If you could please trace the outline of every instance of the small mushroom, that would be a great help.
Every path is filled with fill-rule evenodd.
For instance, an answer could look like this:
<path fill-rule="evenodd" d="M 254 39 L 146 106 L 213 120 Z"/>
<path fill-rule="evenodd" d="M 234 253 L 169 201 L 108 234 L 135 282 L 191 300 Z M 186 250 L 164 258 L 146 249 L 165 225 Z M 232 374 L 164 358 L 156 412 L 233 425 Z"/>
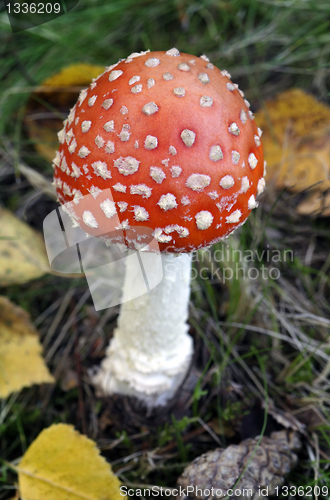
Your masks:
<path fill-rule="evenodd" d="M 71 215 L 83 230 L 92 235 L 103 234 L 104 239 L 113 242 L 114 216 L 119 220 L 121 229 L 135 229 L 123 241 L 127 247 L 140 250 L 143 228 L 149 228 L 149 236 L 157 240 L 162 256 L 164 278 L 156 288 L 132 302 L 125 302 L 135 284 L 140 269 L 131 263 L 127 269 L 123 292 L 123 303 L 114 336 L 107 351 L 107 356 L 94 380 L 104 393 L 110 394 L 116 392 L 133 395 L 143 400 L 150 406 L 166 404 L 180 385 L 188 370 L 193 350 L 187 324 L 190 283 L 191 254 L 194 250 L 211 245 L 227 236 L 245 222 L 252 209 L 258 205 L 256 198 L 264 189 L 264 163 L 260 135 L 247 101 L 243 99 L 241 91 L 231 82 L 229 73 L 213 67 L 205 56 L 197 57 L 173 49 L 163 52 L 134 54 L 107 69 L 80 96 L 59 134 L 60 148 L 54 161 L 55 183 L 60 203 L 72 202 Z M 155 255 L 144 243 L 144 257 L 149 266 L 153 266 Z M 86 208 L 82 197 L 91 193 L 96 203 Z M 102 191 L 111 188 L 112 200 L 102 198 Z"/>

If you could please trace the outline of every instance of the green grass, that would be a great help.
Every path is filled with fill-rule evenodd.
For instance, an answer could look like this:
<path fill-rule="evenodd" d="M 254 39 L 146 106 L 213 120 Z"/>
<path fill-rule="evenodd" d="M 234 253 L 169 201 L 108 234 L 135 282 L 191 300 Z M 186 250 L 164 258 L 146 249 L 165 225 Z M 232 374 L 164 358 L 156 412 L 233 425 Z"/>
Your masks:
<path fill-rule="evenodd" d="M 1 288 L 0 292 L 30 312 L 37 325 L 48 354 L 53 347 L 49 366 L 60 382 L 53 388 L 31 388 L 0 403 L 0 500 L 11 499 L 17 478 L 3 460 L 16 461 L 42 429 L 54 422 L 71 423 L 94 439 L 123 481 L 133 485 L 150 484 L 173 486 L 187 463 L 208 449 L 238 441 L 246 416 L 261 414 L 261 433 L 265 422 L 302 419 L 307 425 L 299 466 L 287 479 L 289 485 L 330 485 L 330 409 L 329 362 L 330 290 L 329 265 L 330 232 L 328 221 L 305 219 L 295 215 L 295 197 L 283 192 L 273 203 L 265 201 L 244 226 L 226 241 L 199 255 L 194 265 L 208 280 L 196 277 L 192 285 L 190 324 L 196 347 L 197 378 L 194 392 L 184 408 L 185 414 L 169 415 L 158 423 L 156 433 L 148 420 L 134 427 L 131 415 L 110 413 L 106 402 L 96 399 L 88 383 L 87 368 L 99 362 L 116 321 L 116 310 L 103 322 L 104 313 L 93 312 L 85 280 L 74 281 L 49 276 L 20 287 Z M 330 100 L 330 4 L 321 0 L 201 0 L 151 1 L 121 0 L 107 1 L 81 0 L 73 11 L 47 24 L 12 35 L 5 11 L 0 14 L 0 201 L 12 210 L 31 218 L 36 207 L 29 208 L 30 198 L 36 191 L 27 183 L 19 184 L 20 177 L 15 167 L 19 159 L 50 178 L 51 168 L 36 152 L 26 133 L 24 122 L 25 107 L 33 87 L 66 65 L 76 62 L 109 65 L 133 52 L 144 50 L 166 50 L 174 46 L 183 52 L 208 55 L 214 64 L 229 71 L 256 109 L 263 106 L 263 100 L 295 85 L 311 92 L 324 101 Z M 84 369 L 79 388 L 63 390 L 63 378 L 67 370 L 78 371 L 79 357 Z M 56 334 L 67 325 L 73 310 L 83 296 L 75 321 L 55 349 Z M 261 278 L 262 267 L 279 269 L 280 279 Z M 241 261 L 235 250 L 244 254 L 251 249 L 264 257 Z M 265 251 L 281 250 L 281 262 L 267 261 Z M 315 244 L 311 257 L 306 263 L 306 255 L 311 241 Z M 285 250 L 293 250 L 294 259 L 283 259 Z M 248 276 L 253 267 L 260 274 L 257 280 Z M 234 277 L 238 263 L 246 275 Z M 63 297 L 68 297 L 67 306 L 60 311 Z M 53 302 L 55 308 L 40 316 Z M 77 412 L 83 403 L 84 415 Z M 223 261 L 218 258 L 221 250 L 224 254 Z M 267 399 L 266 411 L 261 405 Z"/>

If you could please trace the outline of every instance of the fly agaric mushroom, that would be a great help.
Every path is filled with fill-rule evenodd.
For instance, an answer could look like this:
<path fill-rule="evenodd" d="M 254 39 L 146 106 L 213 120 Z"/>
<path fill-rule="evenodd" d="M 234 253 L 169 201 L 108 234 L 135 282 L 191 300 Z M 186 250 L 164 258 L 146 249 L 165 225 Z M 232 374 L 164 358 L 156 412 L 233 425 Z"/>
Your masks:
<path fill-rule="evenodd" d="M 230 81 L 230 73 L 217 69 L 205 56 L 197 57 L 181 53 L 174 48 L 166 52 L 148 52 L 136 53 L 106 69 L 80 96 L 59 133 L 60 147 L 54 160 L 56 189 L 60 202 L 70 207 L 70 213 L 75 222 L 90 235 L 101 235 L 108 242 L 114 241 L 112 218 L 116 215 L 124 232 L 130 228 L 149 227 L 152 236 L 158 241 L 162 257 L 164 276 L 162 282 L 148 293 L 134 300 L 134 304 L 124 301 L 132 289 L 138 272 L 132 263 L 126 271 L 122 305 L 117 327 L 99 371 L 94 379 L 103 392 L 109 394 L 117 392 L 136 396 L 150 406 L 163 405 L 173 396 L 187 372 L 192 357 L 192 341 L 187 332 L 188 305 L 190 289 L 191 252 L 219 241 L 245 222 L 251 211 L 258 205 L 256 198 L 264 189 L 264 165 L 261 136 L 242 91 Z M 155 255 L 140 239 L 125 236 L 124 241 L 127 247 L 148 250 L 144 256 L 152 267 Z M 94 204 L 87 208 L 82 200 L 88 194 L 93 194 Z M 112 200 L 103 198 L 102 191 L 111 188 Z"/>

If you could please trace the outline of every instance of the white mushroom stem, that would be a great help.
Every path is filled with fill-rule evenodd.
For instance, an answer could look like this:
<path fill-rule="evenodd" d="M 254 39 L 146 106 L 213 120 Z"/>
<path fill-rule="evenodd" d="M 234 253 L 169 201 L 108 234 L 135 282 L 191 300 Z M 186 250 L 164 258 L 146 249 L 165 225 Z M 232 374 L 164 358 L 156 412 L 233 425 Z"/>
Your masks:
<path fill-rule="evenodd" d="M 139 287 L 140 266 L 137 260 L 127 259 L 121 311 L 118 320 L 118 326 L 108 347 L 106 356 L 93 380 L 96 386 L 105 394 L 117 393 L 134 396 L 143 401 L 150 407 L 165 405 L 173 396 L 182 382 L 189 367 L 193 351 L 192 338 L 187 334 L 188 327 L 187 323 L 190 289 L 191 255 L 185 254 L 178 256 L 171 254 L 161 254 L 163 269 L 163 278 L 157 286 L 148 292 L 132 300 L 128 299 L 134 295 L 134 287 Z M 143 255 L 144 264 L 151 270 L 159 262 L 159 255 L 147 253 Z"/>

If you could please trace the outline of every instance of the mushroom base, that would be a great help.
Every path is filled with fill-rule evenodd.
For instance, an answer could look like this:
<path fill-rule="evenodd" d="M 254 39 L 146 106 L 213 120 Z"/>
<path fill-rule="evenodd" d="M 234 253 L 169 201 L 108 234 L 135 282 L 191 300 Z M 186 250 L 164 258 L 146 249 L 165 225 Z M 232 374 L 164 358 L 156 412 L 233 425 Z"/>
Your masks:
<path fill-rule="evenodd" d="M 193 351 L 192 338 L 187 334 L 188 327 L 187 323 L 190 288 L 191 255 L 185 254 L 178 256 L 171 254 L 162 254 L 163 278 L 159 284 L 147 293 L 132 300 L 126 300 L 132 293 L 133 286 L 138 286 L 136 278 L 140 270 L 135 267 L 137 261 L 127 261 L 126 272 L 123 293 L 122 307 L 118 320 L 118 326 L 108 347 L 106 356 L 92 382 L 106 395 L 117 393 L 134 396 L 143 401 L 149 408 L 165 405 L 174 395 L 183 381 L 190 365 Z M 158 255 L 146 254 L 150 268 L 156 264 Z"/>

